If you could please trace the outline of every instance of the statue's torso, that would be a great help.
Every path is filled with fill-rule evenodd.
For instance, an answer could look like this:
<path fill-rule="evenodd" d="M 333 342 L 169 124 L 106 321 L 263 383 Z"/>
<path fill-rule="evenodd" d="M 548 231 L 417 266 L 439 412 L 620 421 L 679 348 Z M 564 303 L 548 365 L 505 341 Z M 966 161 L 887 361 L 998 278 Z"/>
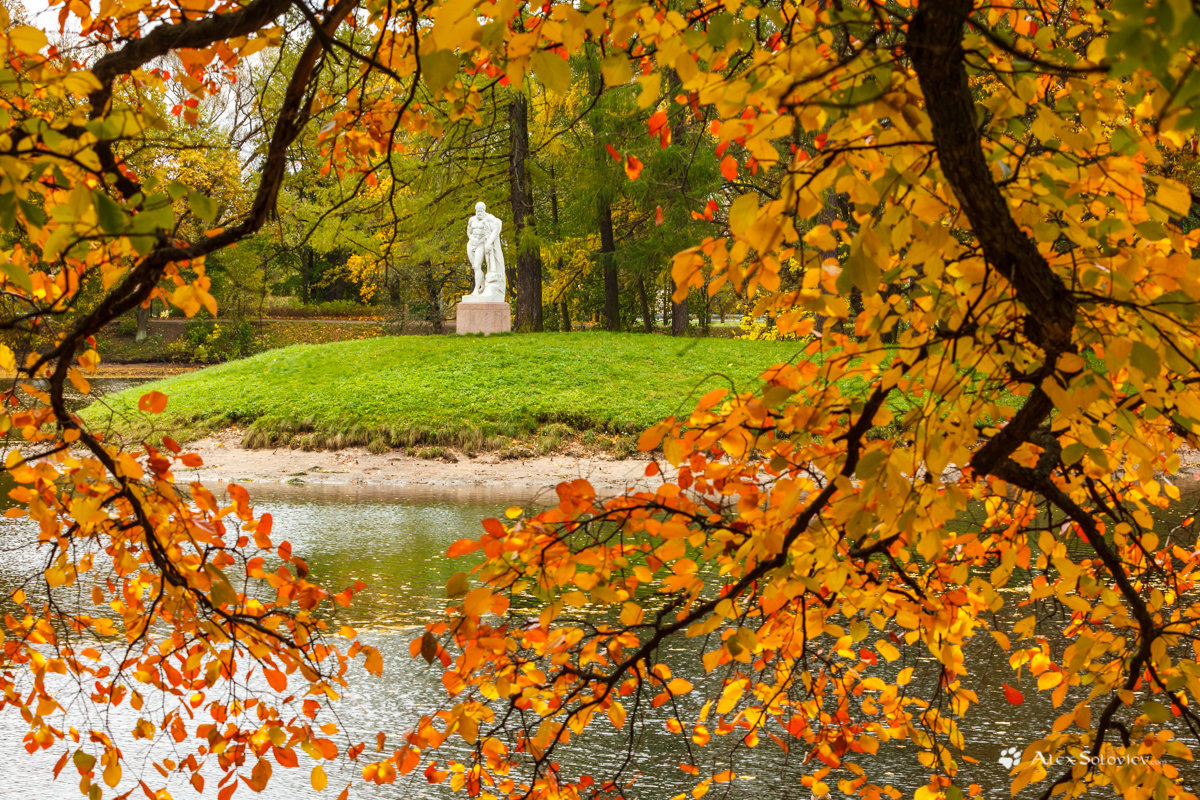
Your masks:
<path fill-rule="evenodd" d="M 473 216 L 469 219 L 468 228 L 468 235 L 470 243 L 479 244 L 484 244 L 488 238 L 491 228 L 489 221 L 486 217 L 481 218 Z"/>

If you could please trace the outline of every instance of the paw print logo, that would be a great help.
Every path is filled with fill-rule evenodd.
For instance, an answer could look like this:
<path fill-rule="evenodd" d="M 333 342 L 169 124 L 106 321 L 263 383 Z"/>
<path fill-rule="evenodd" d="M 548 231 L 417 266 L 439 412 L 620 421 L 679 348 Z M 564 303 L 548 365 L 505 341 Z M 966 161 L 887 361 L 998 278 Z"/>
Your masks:
<path fill-rule="evenodd" d="M 999 759 L 999 763 L 1008 770 L 1012 769 L 1021 762 L 1022 749 L 1016 746 L 1010 746 L 1002 751 Z"/>

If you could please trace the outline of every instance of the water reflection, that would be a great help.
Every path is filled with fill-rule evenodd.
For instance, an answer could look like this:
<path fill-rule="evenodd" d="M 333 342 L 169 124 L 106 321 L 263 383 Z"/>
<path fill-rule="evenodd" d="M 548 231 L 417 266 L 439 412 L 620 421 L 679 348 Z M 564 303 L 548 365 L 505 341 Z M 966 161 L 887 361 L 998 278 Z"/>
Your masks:
<path fill-rule="evenodd" d="M 336 624 L 350 624 L 385 655 L 386 672 L 378 679 L 356 670 L 338 713 L 351 742 L 368 741 L 371 753 L 377 730 L 389 733 L 388 753 L 419 717 L 446 702 L 436 671 L 409 656 L 409 643 L 425 622 L 439 615 L 445 604 L 444 581 L 462 565 L 442 558 L 448 544 L 461 537 L 478 535 L 482 518 L 499 514 L 507 504 L 503 493 L 457 492 L 451 497 L 434 490 L 382 492 L 365 487 L 258 487 L 254 489 L 256 512 L 273 514 L 275 538 L 291 541 L 294 551 L 307 559 L 316 580 L 337 588 L 362 579 L 367 585 L 351 609 L 339 609 Z M 1000 682 L 1013 680 L 999 648 L 982 636 L 971 648 L 967 662 L 981 699 L 963 725 L 974 763 L 963 763 L 960 785 L 979 783 L 988 798 L 1009 797 L 1006 770 L 998 763 L 1001 749 L 1040 737 L 1062 709 L 1052 709 L 1049 698 L 1028 690 L 1025 704 L 1016 708 L 1004 702 Z M 628 791 L 630 797 L 663 800 L 691 788 L 695 781 L 675 767 L 689 758 L 687 743 L 666 733 L 663 720 L 675 713 L 668 706 L 650 712 L 642 727 L 620 736 L 602 723 L 558 754 L 567 774 L 583 771 L 599 775 L 629 757 L 631 773 L 642 775 Z M 79 798 L 73 767 L 57 783 L 49 777 L 56 755 L 27 755 L 21 744 L 25 724 L 12 714 L 0 714 L 0 797 Z M 756 749 L 744 755 L 738 772 L 751 777 L 715 787 L 710 796 L 770 800 L 808 800 L 810 792 L 799 785 L 799 777 L 812 767 L 803 765 L 804 753 L 785 754 L 765 737 Z M 878 782 L 889 783 L 908 796 L 922 783 L 926 770 L 917 763 L 915 746 L 895 742 L 862 763 Z M 27 522 L 0 519 L 0 589 L 10 591 L 14 581 L 39 563 Z M 449 798 L 448 784 L 430 786 L 418 771 L 389 786 L 354 785 L 352 798 Z M 306 768 L 295 770 L 278 769 L 263 797 L 275 800 L 312 795 Z M 661 657 L 699 685 L 718 678 L 696 674 L 697 641 L 685 639 Z M 359 776 L 359 768 L 351 764 L 326 764 L 331 797 Z M 726 768 L 715 746 L 695 751 L 703 775 Z M 106 722 L 119 732 L 131 730 L 136 717 L 123 705 Z M 197 796 L 181 779 L 167 785 L 179 797 Z M 681 699 L 680 714 L 695 714 L 699 701 L 690 696 Z M 134 766 L 151 754 L 126 747 Z M 154 787 L 162 783 L 146 761 L 145 775 Z M 932 692 L 933 686 L 913 682 L 910 692 Z M 216 780 L 209 781 L 204 797 L 216 797 Z M 71 711 L 82 714 L 87 703 L 76 703 Z M 1194 772 L 1184 780 L 1200 780 L 1200 772 Z M 916 663 L 900 661 L 895 669 Z M 251 794 L 244 786 L 237 796 Z"/>

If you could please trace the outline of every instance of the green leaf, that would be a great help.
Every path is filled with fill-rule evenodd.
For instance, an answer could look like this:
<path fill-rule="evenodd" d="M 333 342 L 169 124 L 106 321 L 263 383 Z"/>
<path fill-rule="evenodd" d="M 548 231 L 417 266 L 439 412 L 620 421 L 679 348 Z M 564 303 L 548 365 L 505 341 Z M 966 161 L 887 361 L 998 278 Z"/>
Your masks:
<path fill-rule="evenodd" d="M 189 207 L 194 215 L 202 220 L 210 222 L 216 219 L 218 211 L 218 207 L 216 202 L 208 196 L 198 192 L 193 191 L 188 194 Z"/>
<path fill-rule="evenodd" d="M 456 572 L 448 581 L 446 585 L 446 596 L 451 599 L 463 596 L 466 594 L 469 588 L 469 579 L 465 572 Z"/>
<path fill-rule="evenodd" d="M 0 262 L 0 270 L 7 279 L 11 283 L 28 293 L 32 293 L 32 285 L 29 273 L 24 269 L 8 261 Z"/>
<path fill-rule="evenodd" d="M 104 193 L 99 191 L 93 191 L 93 200 L 101 229 L 106 233 L 113 234 L 121 233 L 125 228 L 126 223 L 125 216 L 119 205 Z"/>
<path fill-rule="evenodd" d="M 47 217 L 41 207 L 31 202 L 24 200 L 17 200 L 22 212 L 28 223 L 36 227 L 41 227 L 45 224 Z"/>
<path fill-rule="evenodd" d="M 170 230 L 175 224 L 175 216 L 173 208 L 165 195 L 155 194 L 147 198 L 138 214 L 133 219 L 133 230 L 139 233 L 154 233 L 161 230 Z"/>
<path fill-rule="evenodd" d="M 216 605 L 226 605 L 232 607 L 237 604 L 237 594 L 223 572 L 215 566 L 210 564 L 204 565 L 211 578 L 210 599 Z"/>
<path fill-rule="evenodd" d="M 1165 722 L 1171 718 L 1171 712 L 1161 703 L 1154 700 L 1146 700 L 1143 704 L 1143 711 L 1152 723 L 1161 723 Z"/>
<path fill-rule="evenodd" d="M 96 761 L 96 757 L 82 750 L 76 750 L 72 758 L 75 765 L 82 773 L 86 773 L 92 770 Z"/>
<path fill-rule="evenodd" d="M 16 207 L 15 196 L 13 192 L 0 193 L 0 230 L 10 231 L 14 229 L 16 225 Z"/>
<path fill-rule="evenodd" d="M 1148 379 L 1157 377 L 1161 368 L 1161 361 L 1157 352 L 1141 341 L 1134 341 L 1130 355 L 1130 364 L 1138 370 Z"/>
<path fill-rule="evenodd" d="M 843 268 L 843 272 L 838 281 L 840 290 L 842 286 L 842 278 L 849 281 L 851 285 L 860 289 L 864 296 L 872 296 L 878 292 L 881 278 L 881 270 L 875 260 L 864 254 L 861 249 L 856 249 L 847 259 Z"/>
<path fill-rule="evenodd" d="M 457 73 L 459 65 L 459 60 L 456 54 L 448 50 L 437 50 L 420 56 L 420 68 L 422 77 L 428 89 L 434 92 L 439 91 L 451 81 Z"/>

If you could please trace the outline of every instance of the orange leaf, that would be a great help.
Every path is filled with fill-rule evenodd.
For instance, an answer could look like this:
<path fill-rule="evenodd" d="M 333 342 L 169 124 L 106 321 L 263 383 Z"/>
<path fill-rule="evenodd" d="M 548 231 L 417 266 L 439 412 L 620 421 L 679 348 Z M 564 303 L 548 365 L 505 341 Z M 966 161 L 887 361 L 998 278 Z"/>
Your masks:
<path fill-rule="evenodd" d="M 264 675 L 272 689 L 278 692 L 282 692 L 286 690 L 288 681 L 283 672 L 272 669 L 264 669 Z"/>
<path fill-rule="evenodd" d="M 643 163 L 635 155 L 626 156 L 624 169 L 629 180 L 636 180 L 639 176 L 643 167 Z"/>
<path fill-rule="evenodd" d="M 310 776 L 310 783 L 315 791 L 321 791 L 326 787 L 327 783 L 326 775 L 321 765 L 316 765 L 313 769 Z"/>
<path fill-rule="evenodd" d="M 490 609 L 492 596 L 491 590 L 486 587 L 479 587 L 467 593 L 463 603 L 463 608 L 464 614 L 475 617 L 480 617 Z"/>
<path fill-rule="evenodd" d="M 1004 695 L 1007 701 L 1013 705 L 1021 705 L 1024 701 L 1023 694 L 1019 691 L 1006 683 L 1003 683 L 1002 686 Z"/>
<path fill-rule="evenodd" d="M 450 545 L 447 551 L 447 557 L 453 558 L 476 551 L 480 546 L 479 542 L 471 539 L 464 538 L 456 541 Z"/>
<path fill-rule="evenodd" d="M 295 768 L 298 764 L 297 756 L 293 750 L 279 747 L 273 747 L 272 752 L 277 763 L 281 766 L 289 768 Z"/>
<path fill-rule="evenodd" d="M 664 213 L 661 205 L 656 207 L 655 218 L 656 225 L 660 225 L 664 224 Z"/>
<path fill-rule="evenodd" d="M 164 411 L 168 402 L 168 396 L 156 390 L 154 390 L 142 395 L 138 402 L 138 408 L 147 413 L 156 414 Z"/>

